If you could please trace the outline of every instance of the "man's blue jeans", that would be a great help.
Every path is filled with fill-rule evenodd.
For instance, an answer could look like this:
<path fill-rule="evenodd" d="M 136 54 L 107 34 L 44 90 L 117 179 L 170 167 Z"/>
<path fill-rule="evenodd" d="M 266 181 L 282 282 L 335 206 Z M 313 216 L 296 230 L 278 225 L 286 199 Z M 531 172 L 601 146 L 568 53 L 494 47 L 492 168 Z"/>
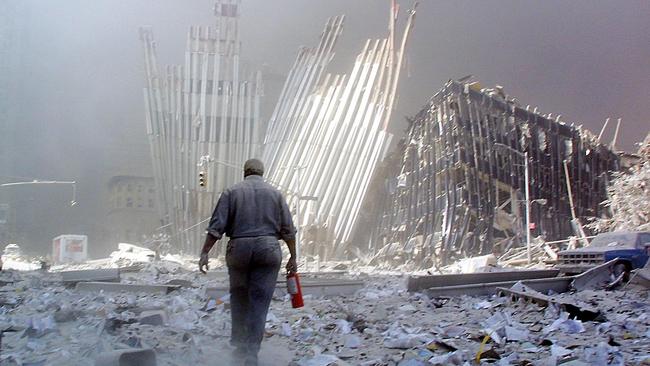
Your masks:
<path fill-rule="evenodd" d="M 278 273 L 282 262 L 282 255 L 278 239 L 274 237 L 262 236 L 263 237 L 240 238 L 229 240 L 226 252 L 226 259 L 230 282 L 232 331 L 231 330 L 231 344 L 256 360 L 264 334 L 266 318 L 271 299 L 276 285 Z"/>

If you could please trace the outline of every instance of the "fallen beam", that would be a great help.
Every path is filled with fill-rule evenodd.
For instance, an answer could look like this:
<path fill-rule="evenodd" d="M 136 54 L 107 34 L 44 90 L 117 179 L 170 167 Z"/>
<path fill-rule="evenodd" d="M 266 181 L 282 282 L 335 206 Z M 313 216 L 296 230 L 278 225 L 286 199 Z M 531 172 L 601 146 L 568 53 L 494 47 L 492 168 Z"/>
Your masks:
<path fill-rule="evenodd" d="M 458 274 L 442 275 L 420 276 L 410 276 L 407 281 L 407 290 L 410 292 L 415 292 L 434 287 L 440 287 L 466 285 L 474 284 L 500 282 L 525 280 L 532 279 L 558 277 L 559 270 L 551 270 L 528 270 L 518 271 L 496 272 L 478 273 Z"/>
<path fill-rule="evenodd" d="M 120 273 L 119 269 L 115 268 L 110 268 L 108 269 L 100 269 L 80 270 L 68 271 L 60 272 L 61 277 L 63 282 L 69 284 L 73 284 L 79 282 L 120 282 Z"/>
<path fill-rule="evenodd" d="M 316 297 L 351 295 L 365 286 L 364 281 L 352 280 L 322 280 L 318 281 L 301 281 L 302 295 L 310 295 Z M 205 293 L 206 297 L 217 299 L 229 293 L 229 290 L 227 286 L 219 286 L 215 287 L 207 287 Z M 281 297 L 287 294 L 286 287 L 286 281 L 278 281 L 273 295 Z"/>
<path fill-rule="evenodd" d="M 650 289 L 650 259 L 644 267 L 633 271 L 633 275 L 628 283 L 633 284 L 639 285 Z"/>
<path fill-rule="evenodd" d="M 162 294 L 166 294 L 179 288 L 181 286 L 173 285 L 151 285 L 131 284 L 127 284 L 107 282 L 79 282 L 76 286 L 76 290 L 81 291 L 90 291 L 97 292 L 101 291 L 108 292 L 122 292 L 139 293 Z"/>
<path fill-rule="evenodd" d="M 433 287 L 423 291 L 428 297 L 451 297 L 467 295 L 468 296 L 486 296 L 496 294 L 499 288 L 508 288 L 520 282 L 533 289 L 546 294 L 550 290 L 559 293 L 568 291 L 574 278 L 573 276 L 562 277 L 544 278 L 519 281 L 510 281 L 451 286 Z"/>
<path fill-rule="evenodd" d="M 301 283 L 302 291 L 302 295 L 311 295 L 315 297 L 352 295 L 365 286 L 364 281 L 352 280 L 322 280 L 318 281 Z M 281 296 L 287 295 L 286 286 L 286 280 L 282 283 L 278 283 L 276 287 L 275 293 Z"/>
<path fill-rule="evenodd" d="M 615 271 L 615 267 L 619 263 L 619 259 L 615 258 L 598 266 L 592 268 L 576 276 L 571 286 L 575 289 L 580 291 L 587 289 L 600 289 L 604 288 L 611 283 L 613 279 L 612 276 Z"/>
<path fill-rule="evenodd" d="M 534 303 L 542 307 L 546 307 L 550 304 L 555 304 L 560 309 L 567 312 L 572 317 L 584 321 L 592 321 L 596 320 L 600 321 L 604 321 L 604 316 L 596 309 L 587 305 L 569 302 L 570 301 L 554 299 L 554 297 L 545 295 L 542 293 L 529 288 L 524 285 L 522 286 L 515 286 L 515 288 L 497 288 L 497 295 L 501 297 L 509 296 L 511 301 L 514 302 L 521 300 Z"/>

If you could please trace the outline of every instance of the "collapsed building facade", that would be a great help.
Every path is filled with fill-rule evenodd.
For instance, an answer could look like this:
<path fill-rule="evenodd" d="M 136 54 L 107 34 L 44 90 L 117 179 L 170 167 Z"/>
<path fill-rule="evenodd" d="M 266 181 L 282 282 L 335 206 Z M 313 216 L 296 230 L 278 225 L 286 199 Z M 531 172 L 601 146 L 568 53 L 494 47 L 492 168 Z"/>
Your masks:
<path fill-rule="evenodd" d="M 218 0 L 215 5 L 216 26 L 191 26 L 188 33 L 184 65 L 173 65 L 160 70 L 157 63 L 156 46 L 151 28 L 141 28 L 140 33 L 144 48 L 146 78 L 145 99 L 147 133 L 149 138 L 159 204 L 159 214 L 177 250 L 197 252 L 216 201 L 223 189 L 241 179 L 241 168 L 245 160 L 260 153 L 261 136 L 264 131 L 260 124 L 260 99 L 263 92 L 260 72 L 246 72 L 240 64 L 241 43 L 239 37 L 240 0 Z"/>
<path fill-rule="evenodd" d="M 329 254 L 351 237 L 361 205 L 375 168 L 388 150 L 392 137 L 388 131 L 407 42 L 414 21 L 415 9 L 409 10 L 405 28 L 398 39 L 396 27 L 400 7 L 395 1 L 391 2 L 387 38 L 366 41 L 349 74 L 335 75 L 326 72 L 334 56 L 334 49 L 343 27 L 343 15 L 329 19 L 316 47 L 300 49 L 286 80 L 267 128 L 260 124 L 260 100 L 262 89 L 260 73 L 246 74 L 239 65 L 240 47 L 238 23 L 240 0 L 218 0 L 215 5 L 216 27 L 190 27 L 184 65 L 167 67 L 162 73 L 157 66 L 156 47 L 151 29 L 144 28 L 139 32 L 144 46 L 146 77 L 145 100 L 147 123 L 161 218 L 174 250 L 195 252 L 214 206 L 222 190 L 241 179 L 241 168 L 245 159 L 261 156 L 266 166 L 265 180 L 286 193 L 300 232 L 318 233 L 309 239 Z"/>
<path fill-rule="evenodd" d="M 261 156 L 267 167 L 266 179 L 286 194 L 303 238 L 304 254 L 338 258 L 361 240 L 369 242 L 368 255 L 379 255 L 399 251 L 421 264 L 443 264 L 460 257 L 502 251 L 526 241 L 525 188 L 530 187 L 529 209 L 532 234 L 548 240 L 561 239 L 582 230 L 581 219 L 607 215 L 600 203 L 606 199 L 607 174 L 620 166 L 616 155 L 587 131 L 522 107 L 500 89 L 482 90 L 475 84 L 449 82 L 412 120 L 405 139 L 382 166 L 393 137 L 388 131 L 394 106 L 403 58 L 416 11 L 411 9 L 400 38 L 396 29 L 399 7 L 392 1 L 387 38 L 366 41 L 349 74 L 337 75 L 327 72 L 344 25 L 342 16 L 329 19 L 317 46 L 300 48 L 266 129 L 260 122 L 261 74 L 244 72 L 240 66 L 239 0 L 218 0 L 215 5 L 216 27 L 190 27 L 184 65 L 158 69 L 155 44 L 151 29 L 141 29 L 147 79 L 145 94 L 147 122 L 159 204 L 159 214 L 177 250 L 194 252 L 201 241 L 207 220 L 222 190 L 241 179 L 241 166 L 247 158 Z M 373 210 L 361 210 L 371 202 Z M 527 155 L 528 171 L 523 167 Z"/>
<path fill-rule="evenodd" d="M 388 38 L 366 41 L 362 51 L 357 57 L 350 74 L 336 75 L 327 73 L 327 67 L 334 55 L 334 48 L 343 27 L 343 17 L 335 17 L 328 21 L 317 47 L 301 49 L 289 74 L 271 119 L 265 141 L 264 160 L 268 167 L 268 180 L 286 193 L 295 209 L 298 226 L 306 232 L 303 244 L 306 254 L 328 256 L 334 254 L 348 242 L 355 228 L 363 200 L 376 167 L 386 153 L 392 138 L 387 129 L 391 118 L 404 52 L 414 19 L 415 10 L 409 10 L 405 28 L 398 40 L 396 26 L 399 6 L 392 1 Z"/>
<path fill-rule="evenodd" d="M 526 242 L 525 208 L 525 188 L 529 184 L 530 234 L 549 240 L 563 239 L 581 230 L 580 219 L 608 215 L 601 203 L 605 200 L 609 172 L 619 170 L 619 158 L 587 131 L 519 105 L 516 100 L 504 94 L 502 88 L 481 90 L 477 83 L 464 83 L 449 81 L 410 122 L 407 135 L 398 148 L 396 163 L 388 172 L 397 178 L 386 180 L 385 186 L 373 195 L 375 200 L 382 200 L 371 241 L 371 249 L 379 256 L 398 251 L 421 266 L 444 265 L 458 258 L 503 251 Z M 528 173 L 524 160 L 528 157 Z"/>

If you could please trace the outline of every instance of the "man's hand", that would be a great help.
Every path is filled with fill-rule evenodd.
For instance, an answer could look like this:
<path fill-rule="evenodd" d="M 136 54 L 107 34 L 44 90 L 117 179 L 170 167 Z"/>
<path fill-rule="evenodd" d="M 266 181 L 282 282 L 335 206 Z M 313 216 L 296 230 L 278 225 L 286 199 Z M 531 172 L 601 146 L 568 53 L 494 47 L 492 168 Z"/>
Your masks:
<path fill-rule="evenodd" d="M 291 256 L 288 261 L 286 267 L 287 272 L 288 274 L 292 274 L 297 272 L 297 266 L 296 259 L 292 256 Z"/>
<path fill-rule="evenodd" d="M 199 264 L 199 268 L 202 273 L 206 274 L 206 271 L 209 270 L 209 266 L 208 263 L 209 261 L 207 252 L 202 252 L 200 256 Z M 205 266 L 205 270 L 204 268 Z"/>

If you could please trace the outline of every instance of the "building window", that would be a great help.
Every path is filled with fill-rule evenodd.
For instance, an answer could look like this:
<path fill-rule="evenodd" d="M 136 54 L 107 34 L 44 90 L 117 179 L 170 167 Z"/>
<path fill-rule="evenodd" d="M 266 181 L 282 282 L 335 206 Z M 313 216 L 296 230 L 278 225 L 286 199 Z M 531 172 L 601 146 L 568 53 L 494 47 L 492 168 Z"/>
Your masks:
<path fill-rule="evenodd" d="M 131 197 L 127 197 L 126 202 L 126 206 L 129 207 L 133 207 L 133 199 Z"/>

